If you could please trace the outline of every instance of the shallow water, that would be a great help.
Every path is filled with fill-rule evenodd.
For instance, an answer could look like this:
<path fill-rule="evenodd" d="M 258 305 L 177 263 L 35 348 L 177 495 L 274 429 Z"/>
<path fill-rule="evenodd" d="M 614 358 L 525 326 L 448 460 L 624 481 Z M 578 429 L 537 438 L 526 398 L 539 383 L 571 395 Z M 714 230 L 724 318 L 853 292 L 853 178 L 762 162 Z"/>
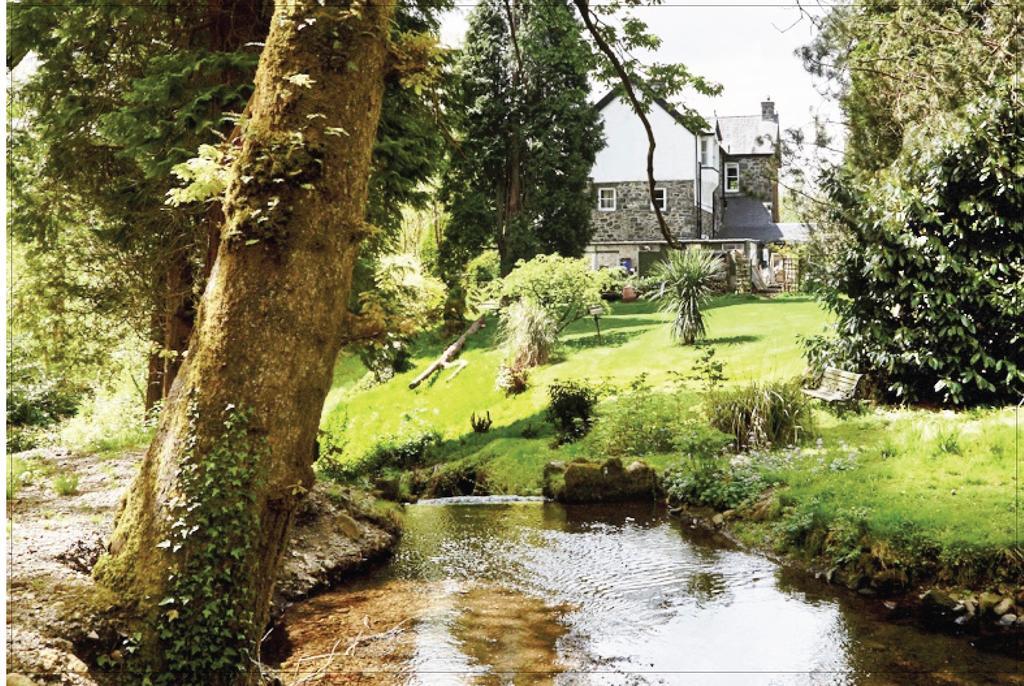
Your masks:
<path fill-rule="evenodd" d="M 965 641 L 883 621 L 880 602 L 837 591 L 759 556 L 735 550 L 681 524 L 653 506 L 564 506 L 533 501 L 496 503 L 485 501 L 433 502 L 407 508 L 405 536 L 391 564 L 359 584 L 306 603 L 285 617 L 295 649 L 283 668 L 302 683 L 489 684 L 913 684 L 1024 683 L 1019 661 L 975 650 Z"/>

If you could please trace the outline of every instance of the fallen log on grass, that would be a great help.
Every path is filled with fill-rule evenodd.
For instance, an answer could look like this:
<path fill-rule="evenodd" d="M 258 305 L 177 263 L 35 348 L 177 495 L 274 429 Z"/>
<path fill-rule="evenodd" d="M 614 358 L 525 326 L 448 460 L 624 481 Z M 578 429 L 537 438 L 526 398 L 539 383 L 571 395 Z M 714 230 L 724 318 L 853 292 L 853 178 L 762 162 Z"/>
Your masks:
<path fill-rule="evenodd" d="M 462 335 L 443 352 L 441 356 L 424 371 L 409 383 L 409 388 L 414 389 L 436 372 L 441 369 L 448 367 L 464 346 L 467 339 L 484 326 L 485 315 L 482 315 L 474 321 Z"/>

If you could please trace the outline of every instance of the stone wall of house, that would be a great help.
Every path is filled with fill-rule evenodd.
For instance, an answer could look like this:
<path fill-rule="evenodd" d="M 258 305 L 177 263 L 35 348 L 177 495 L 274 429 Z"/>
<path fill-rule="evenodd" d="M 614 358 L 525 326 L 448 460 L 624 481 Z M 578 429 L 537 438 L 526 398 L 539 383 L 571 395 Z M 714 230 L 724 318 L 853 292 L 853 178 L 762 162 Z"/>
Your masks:
<path fill-rule="evenodd" d="M 778 198 L 777 189 L 777 181 L 778 159 L 773 155 L 755 155 L 745 156 L 725 155 L 724 163 L 739 162 L 740 193 L 763 201 L 773 203 L 773 215 L 777 213 Z"/>
<path fill-rule="evenodd" d="M 664 241 L 655 212 L 651 207 L 647 183 L 643 181 L 594 184 L 592 223 L 594 230 L 592 243 L 609 243 L 639 241 Z M 659 182 L 657 186 L 667 188 L 667 210 L 663 214 L 674 236 L 680 238 L 697 236 L 696 219 L 697 209 L 694 205 L 694 184 L 692 180 Z M 597 188 L 616 188 L 616 209 L 612 211 L 598 211 Z"/>

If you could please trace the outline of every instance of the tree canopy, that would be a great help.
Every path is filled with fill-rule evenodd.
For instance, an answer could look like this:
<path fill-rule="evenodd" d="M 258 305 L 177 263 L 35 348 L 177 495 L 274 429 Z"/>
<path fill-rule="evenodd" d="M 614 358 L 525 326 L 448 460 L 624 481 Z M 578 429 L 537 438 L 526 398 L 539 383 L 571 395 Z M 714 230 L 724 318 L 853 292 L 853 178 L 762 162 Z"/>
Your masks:
<path fill-rule="evenodd" d="M 812 361 L 837 363 L 871 373 L 885 396 L 898 400 L 960 404 L 1010 401 L 1024 393 L 1024 347 L 1020 336 L 1022 275 L 1024 271 L 1024 197 L 1020 65 L 1024 44 L 1015 10 L 1000 2 L 899 4 L 864 2 L 831 10 L 816 40 L 802 52 L 809 69 L 830 80 L 846 118 L 849 135 L 844 163 L 825 172 L 820 182 L 826 199 L 816 219 L 834 246 L 823 254 L 825 278 L 821 293 L 838 318 L 833 336 L 807 342 Z"/>
<path fill-rule="evenodd" d="M 565 2 L 524 3 L 484 0 L 471 13 L 465 45 L 454 67 L 455 82 L 450 105 L 461 140 L 451 155 L 443 189 L 451 210 L 451 221 L 442 246 L 442 267 L 454 277 L 469 259 L 491 244 L 499 250 L 502 272 L 507 274 L 516 262 L 546 252 L 579 257 L 591 236 L 588 178 L 597 152 L 603 144 L 598 115 L 588 102 L 588 76 L 595 67 L 594 57 L 570 6 Z"/>

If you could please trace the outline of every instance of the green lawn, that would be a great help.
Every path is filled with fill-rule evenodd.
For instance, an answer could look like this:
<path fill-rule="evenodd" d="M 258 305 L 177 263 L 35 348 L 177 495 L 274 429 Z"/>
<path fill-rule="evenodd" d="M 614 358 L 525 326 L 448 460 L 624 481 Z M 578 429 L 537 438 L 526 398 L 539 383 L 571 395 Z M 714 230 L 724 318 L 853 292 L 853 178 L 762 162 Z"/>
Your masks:
<path fill-rule="evenodd" d="M 1013 407 L 960 413 L 878 409 L 868 415 L 840 420 L 819 412 L 821 447 L 810 447 L 789 467 L 778 472 L 788 487 L 788 496 L 797 503 L 815 500 L 828 510 L 852 512 L 858 508 L 873 532 L 881 538 L 897 537 L 910 531 L 927 532 L 930 539 L 946 548 L 967 545 L 985 548 L 1009 548 L 1014 544 L 1015 428 Z"/>
<path fill-rule="evenodd" d="M 453 378 L 444 370 L 413 391 L 407 385 L 442 350 L 444 342 L 426 341 L 414 357 L 414 369 L 376 387 L 360 391 L 357 383 L 364 371 L 356 358 L 343 356 L 337 364 L 334 385 L 325 404 L 322 427 L 330 432 L 344 431 L 347 455 L 360 456 L 382 436 L 422 426 L 439 430 L 445 439 L 442 459 L 469 459 L 486 462 L 493 488 L 513 492 L 539 493 L 541 468 L 550 459 L 564 459 L 573 449 L 551 450 L 552 433 L 543 416 L 547 402 L 546 386 L 555 379 L 607 380 L 622 386 L 645 373 L 653 386 L 670 385 L 673 372 L 689 373 L 699 353 L 692 347 L 683 347 L 670 341 L 668 319 L 649 302 L 614 303 L 612 315 L 601 319 L 601 343 L 597 339 L 593 319 L 577 322 L 567 330 L 563 347 L 553 363 L 531 371 L 529 391 L 510 398 L 494 386 L 501 353 L 493 347 L 493 323 L 471 339 L 460 359 L 469 364 Z M 709 343 L 716 347 L 731 384 L 756 378 L 793 376 L 804 369 L 796 336 L 818 333 L 826 321 L 822 309 L 809 298 L 792 296 L 769 300 L 746 296 L 725 296 L 714 301 L 708 311 Z M 489 434 L 473 434 L 469 416 L 490 411 L 494 423 Z M 521 433 L 529 428 L 540 432 L 536 437 L 524 438 Z"/>
<path fill-rule="evenodd" d="M 1014 547 L 1014 493 L 1015 427 L 1012 407 L 955 412 L 876 407 L 841 419 L 819 407 L 815 409 L 816 432 L 800 448 L 775 451 L 756 466 L 766 477 L 783 484 L 778 493 L 790 517 L 812 510 L 821 515 L 824 529 L 851 521 L 865 525 L 873 540 L 914 540 L 937 546 L 945 558 L 999 554 Z M 366 389 L 359 381 L 366 371 L 354 356 L 341 357 L 322 420 L 323 429 L 346 437 L 345 459 L 356 459 L 386 435 L 432 427 L 444 438 L 430 462 L 471 463 L 483 467 L 494 492 L 538 494 L 543 466 L 550 460 L 603 457 L 584 453 L 586 442 L 552 449 L 553 430 L 544 418 L 547 384 L 556 379 L 608 380 L 621 387 L 645 373 L 651 386 L 674 389 L 672 372 L 690 373 L 699 351 L 670 342 L 667 320 L 651 303 L 615 304 L 611 315 L 601 319 L 602 341 L 598 343 L 592 320 L 578 322 L 569 329 L 560 353 L 552 363 L 532 371 L 528 392 L 509 398 L 495 388 L 494 379 L 502 355 L 493 347 L 493 323 L 471 340 L 461 358 L 469 364 L 453 378 L 448 370 L 412 391 L 407 383 L 436 357 L 447 341 L 423 340 L 414 358 L 414 369 L 385 384 Z M 724 296 L 711 303 L 707 330 L 731 384 L 797 375 L 804 369 L 797 337 L 819 333 L 827 319 L 821 308 L 809 298 L 790 296 L 768 300 L 747 296 Z M 753 542 L 770 543 L 780 525 L 742 527 Z M 472 433 L 469 415 L 489 412 L 495 424 L 487 434 Z M 660 469 L 679 463 L 679 455 L 651 455 L 644 458 Z M 701 401 L 699 389 L 692 387 L 680 393 L 697 410 Z"/>

